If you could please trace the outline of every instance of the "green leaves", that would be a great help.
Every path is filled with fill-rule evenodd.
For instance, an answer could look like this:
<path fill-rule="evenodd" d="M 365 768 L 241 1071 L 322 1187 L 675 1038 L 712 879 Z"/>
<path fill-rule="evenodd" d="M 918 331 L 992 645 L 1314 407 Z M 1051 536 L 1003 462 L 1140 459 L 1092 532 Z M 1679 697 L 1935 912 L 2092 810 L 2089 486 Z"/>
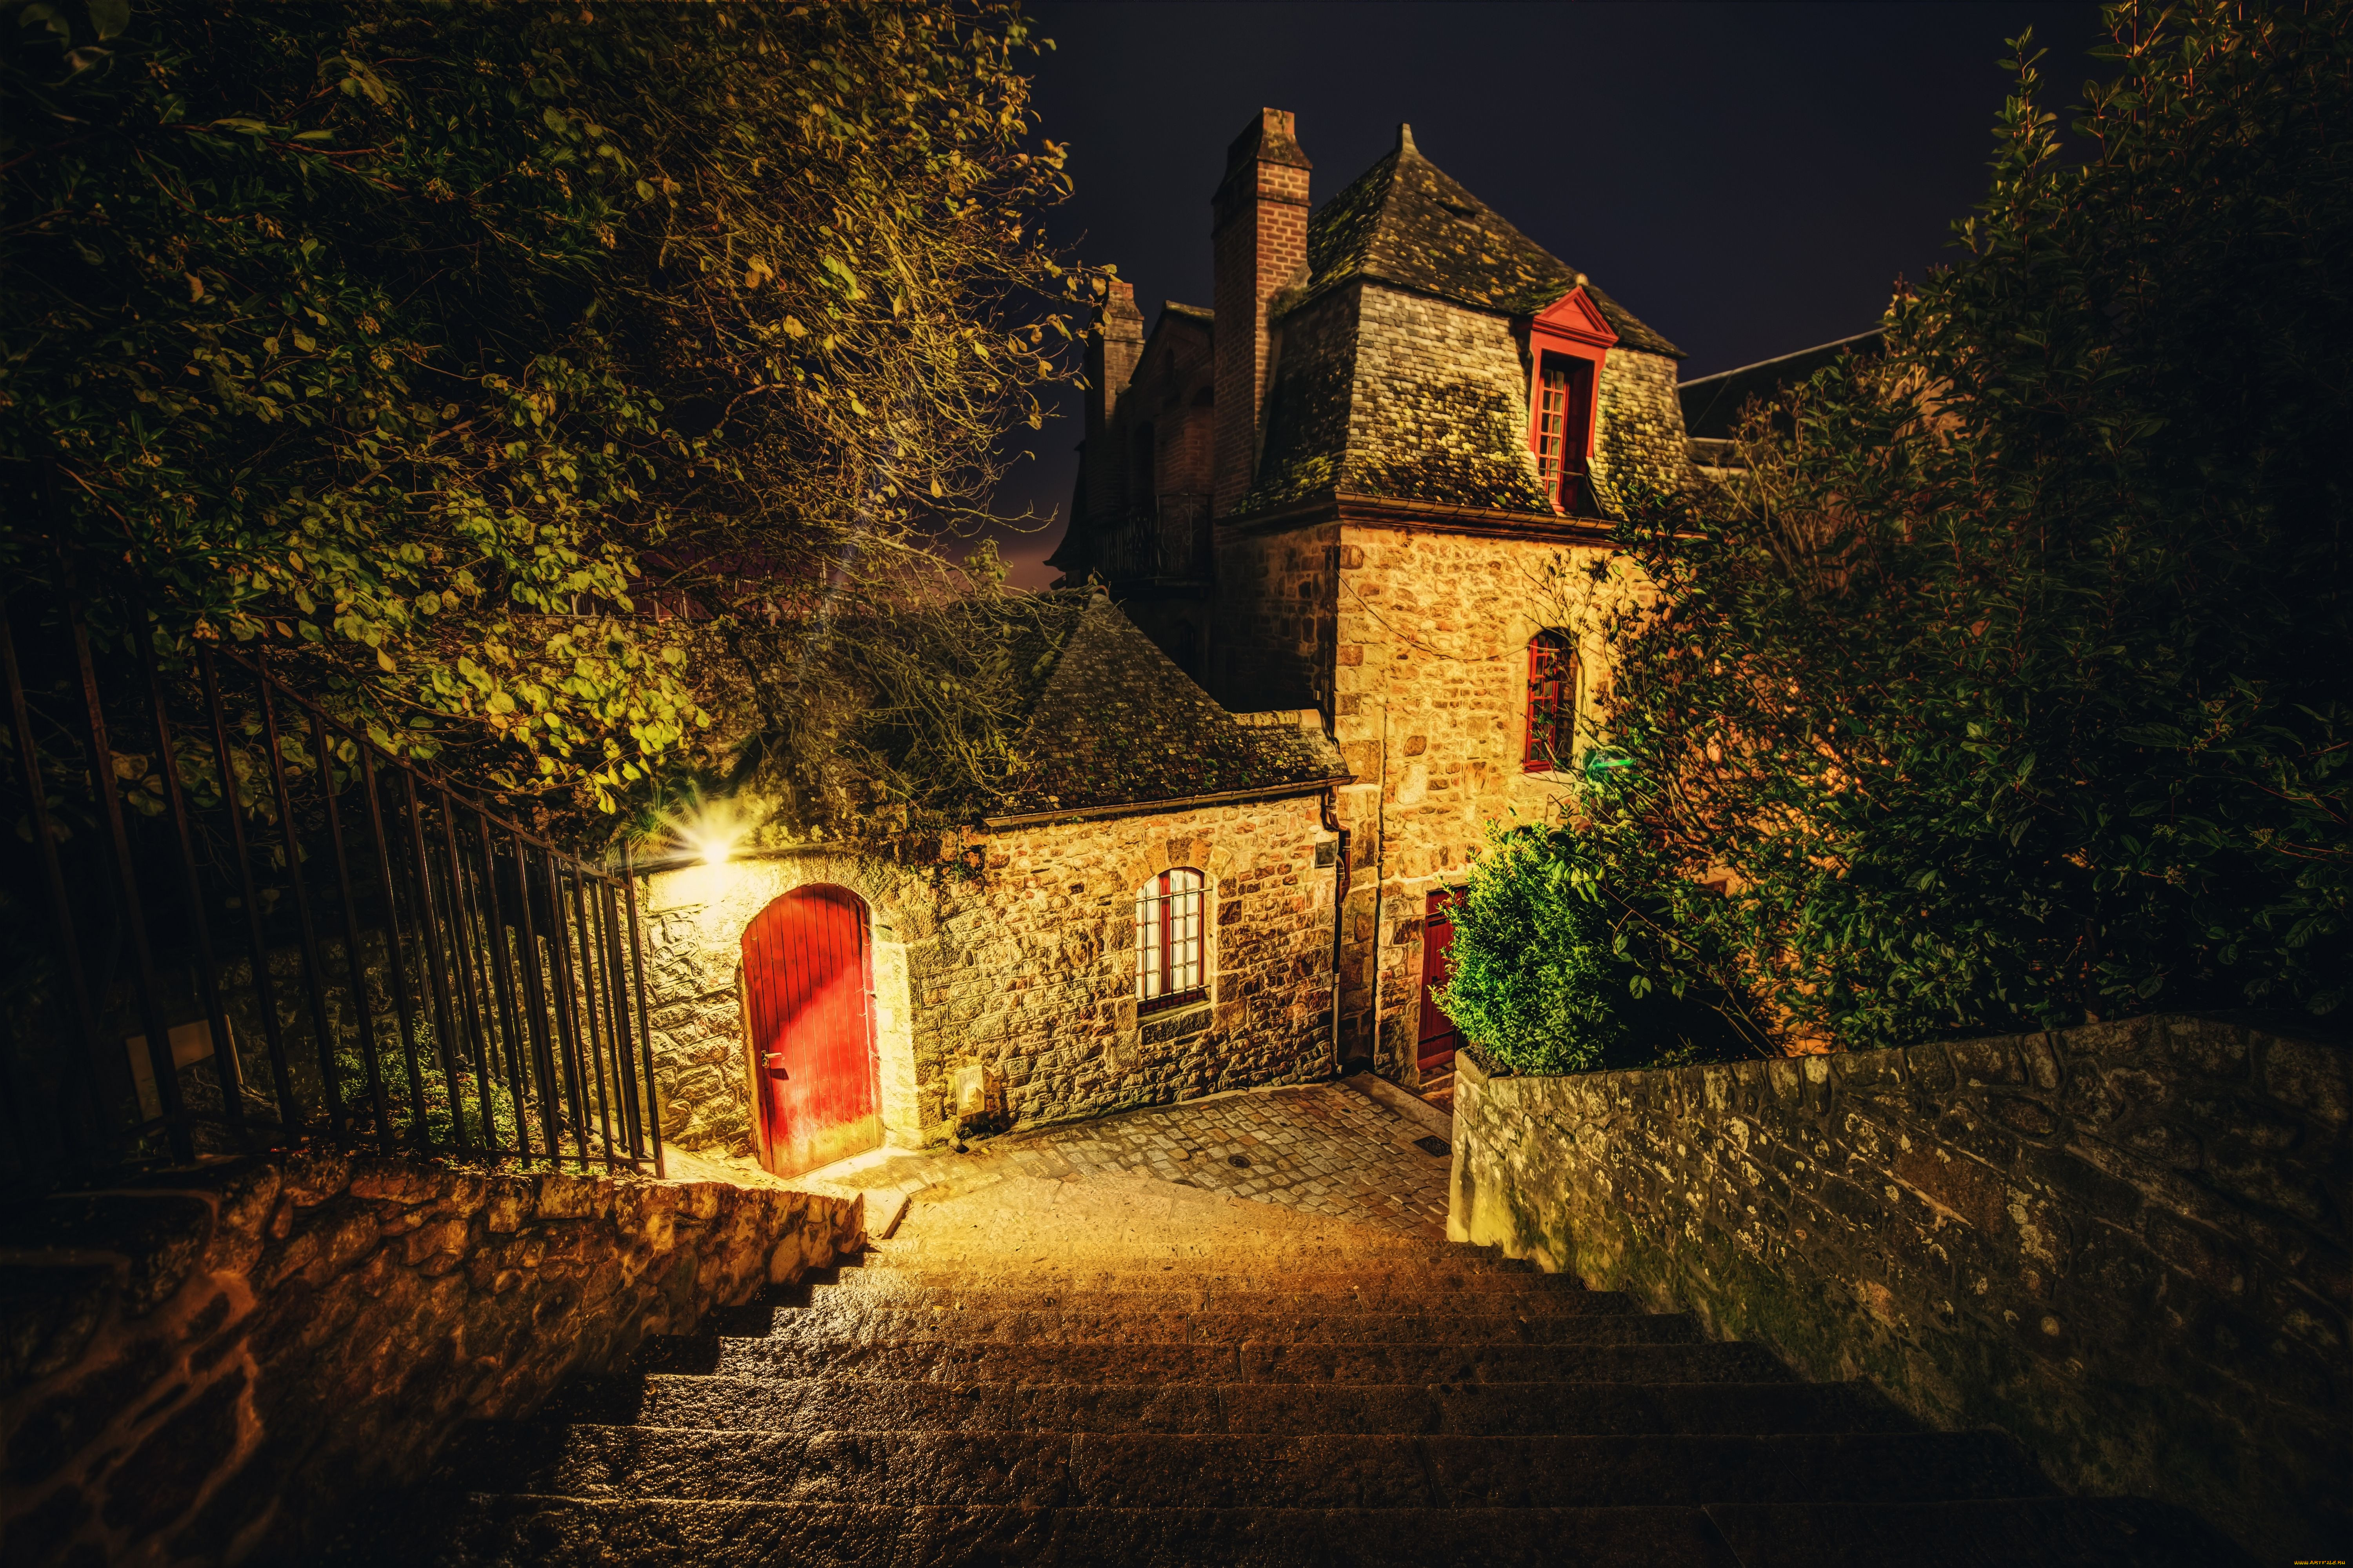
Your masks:
<path fill-rule="evenodd" d="M 1077 351 L 980 374 L 959 346 L 1070 286 L 1026 209 L 1060 196 L 1059 160 L 1032 156 L 1009 10 L 884 4 L 714 13 L 433 12 L 374 1 L 328 9 L 21 5 L 0 45 L 0 87 L 24 106 L 5 159 L 8 210 L 45 216 L 0 236 L 0 461 L 50 462 L 87 577 L 133 579 L 166 614 L 166 634 L 222 636 L 261 650 L 383 734 L 465 758 L 477 778 L 523 779 L 557 811 L 603 806 L 659 775 L 713 768 L 751 721 L 724 629 L 808 614 L 823 583 L 927 597 L 921 531 L 980 516 L 996 481 L 997 432 L 1038 415 L 1039 387 L 1075 369 Z M 17 528 L 0 535 L 0 571 L 42 573 L 43 539 Z M 961 152 L 952 175 L 936 155 L 949 127 Z"/>
<path fill-rule="evenodd" d="M 2353 793 L 2344 762 L 2353 703 L 2346 490 L 2333 452 L 2353 412 L 2338 366 L 2353 356 L 2353 309 L 2337 260 L 2353 248 L 2353 132 L 2331 109 L 2353 97 L 2353 41 L 2345 7 L 2246 9 L 2211 2 L 2167 11 L 2113 9 L 2119 81 L 2094 88 L 2080 128 L 2095 144 L 2088 163 L 2063 158 L 2029 49 L 2022 46 L 1985 206 L 1957 230 L 1966 257 L 1891 304 L 1883 356 L 1841 361 L 1751 416 L 1742 436 L 1747 475 L 1733 488 L 1662 496 L 1628 525 L 1630 553 L 1672 610 L 1620 618 L 1609 738 L 1634 767 L 1589 779 L 1577 810 L 1590 824 L 1567 863 L 1590 863 L 1628 908 L 1664 910 L 1642 972 L 1746 987 L 1789 1040 L 1858 1046 L 1907 1043 L 1940 1031 L 2029 1029 L 2163 1007 L 2340 1007 L 2353 958 Z"/>

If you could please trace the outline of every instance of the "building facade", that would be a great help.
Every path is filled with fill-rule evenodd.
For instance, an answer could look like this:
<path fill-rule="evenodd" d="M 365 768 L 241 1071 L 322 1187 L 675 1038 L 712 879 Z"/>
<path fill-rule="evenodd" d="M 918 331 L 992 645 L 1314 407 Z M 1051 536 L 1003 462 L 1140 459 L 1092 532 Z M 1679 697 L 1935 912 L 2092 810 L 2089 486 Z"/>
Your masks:
<path fill-rule="evenodd" d="M 1405 126 L 1393 151 L 1319 208 L 1309 207 L 1310 167 L 1289 113 L 1265 110 L 1233 141 L 1213 204 L 1214 306 L 1164 305 L 1147 334 L 1127 286 L 1113 283 L 1092 345 L 1091 403 L 1071 526 L 1053 557 L 1068 582 L 1103 582 L 1148 635 L 1229 707 L 1316 712 L 1353 779 L 1335 791 L 1349 873 L 1338 966 L 1340 1057 L 1410 1086 L 1447 1067 L 1453 1036 L 1429 999 L 1445 939 L 1444 907 L 1493 821 L 1542 816 L 1566 786 L 1578 715 L 1591 715 L 1606 675 L 1598 635 L 1599 599 L 1641 590 L 1607 577 L 1612 520 L 1694 478 L 1675 370 L 1682 353 L 1583 274 L 1549 254 L 1421 155 Z"/>
<path fill-rule="evenodd" d="M 640 883 L 649 980 L 651 1055 L 665 1137 L 686 1147 L 754 1153 L 786 1175 L 882 1143 L 908 1147 L 1231 1089 L 1327 1077 L 1335 1063 L 1334 958 L 1339 876 L 1333 792 L 1350 779 L 1315 710 L 1232 714 L 1213 701 L 1105 596 L 1067 596 L 1021 739 L 1037 761 L 1016 794 L 931 854 L 775 841 L 765 831 L 653 867 Z"/>

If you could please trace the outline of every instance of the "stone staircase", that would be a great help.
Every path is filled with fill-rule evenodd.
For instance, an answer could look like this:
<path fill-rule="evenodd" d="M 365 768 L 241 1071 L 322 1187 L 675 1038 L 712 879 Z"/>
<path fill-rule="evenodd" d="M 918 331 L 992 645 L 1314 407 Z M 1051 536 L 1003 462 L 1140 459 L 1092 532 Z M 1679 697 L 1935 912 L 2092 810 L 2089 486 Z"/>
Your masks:
<path fill-rule="evenodd" d="M 633 1375 L 575 1386 L 529 1423 L 476 1426 L 446 1455 L 435 1496 L 413 1500 L 402 1530 L 377 1536 L 387 1560 L 458 1564 L 1424 1564 L 1858 1565 L 2210 1563 L 2234 1556 L 2186 1515 L 2147 1503 L 2059 1498 L 2014 1444 L 1998 1433 L 1923 1431 L 1864 1383 L 1804 1384 L 1758 1346 L 1706 1341 L 1691 1322 L 1478 1250 L 1430 1242 L 1302 1235 L 1244 1250 L 1126 1239 L 1071 1255 L 1012 1244 L 981 1231 L 900 1242 L 762 1307 L 732 1310 L 711 1337 L 659 1346 Z"/>

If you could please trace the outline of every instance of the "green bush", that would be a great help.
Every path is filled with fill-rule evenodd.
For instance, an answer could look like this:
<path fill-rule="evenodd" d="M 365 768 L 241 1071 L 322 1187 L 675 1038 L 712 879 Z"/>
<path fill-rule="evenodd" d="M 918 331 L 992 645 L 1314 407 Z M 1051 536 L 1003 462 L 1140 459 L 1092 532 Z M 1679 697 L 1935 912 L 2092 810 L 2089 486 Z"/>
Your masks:
<path fill-rule="evenodd" d="M 1736 998 L 1706 981 L 1654 984 L 1655 961 L 1644 961 L 1660 926 L 1607 884 L 1592 842 L 1571 827 L 1491 828 L 1487 848 L 1455 903 L 1449 980 L 1438 995 L 1440 1005 L 1480 1050 L 1518 1072 L 1556 1073 L 1724 1060 L 1754 1054 L 1764 1035 Z"/>

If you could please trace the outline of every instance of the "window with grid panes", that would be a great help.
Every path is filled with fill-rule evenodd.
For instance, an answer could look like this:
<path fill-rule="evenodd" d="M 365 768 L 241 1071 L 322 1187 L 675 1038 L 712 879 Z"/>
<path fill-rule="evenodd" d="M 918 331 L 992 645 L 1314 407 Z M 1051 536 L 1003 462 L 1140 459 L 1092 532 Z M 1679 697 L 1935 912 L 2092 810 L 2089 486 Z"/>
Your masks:
<path fill-rule="evenodd" d="M 1591 369 L 1584 360 L 1548 353 L 1544 355 L 1538 380 L 1535 417 L 1535 449 L 1541 480 L 1548 495 L 1562 513 L 1574 515 L 1586 511 L 1584 490 L 1586 462 L 1584 447 L 1590 420 L 1588 400 Z"/>
<path fill-rule="evenodd" d="M 1199 870 L 1175 867 L 1147 881 L 1138 892 L 1134 915 L 1139 1010 L 1148 1012 L 1198 1000 L 1206 995 L 1205 879 Z"/>
<path fill-rule="evenodd" d="M 1549 771 L 1567 765 L 1574 753 L 1577 664 L 1573 641 L 1566 633 L 1547 630 L 1537 634 L 1529 643 L 1525 735 L 1523 767 L 1529 772 Z"/>

